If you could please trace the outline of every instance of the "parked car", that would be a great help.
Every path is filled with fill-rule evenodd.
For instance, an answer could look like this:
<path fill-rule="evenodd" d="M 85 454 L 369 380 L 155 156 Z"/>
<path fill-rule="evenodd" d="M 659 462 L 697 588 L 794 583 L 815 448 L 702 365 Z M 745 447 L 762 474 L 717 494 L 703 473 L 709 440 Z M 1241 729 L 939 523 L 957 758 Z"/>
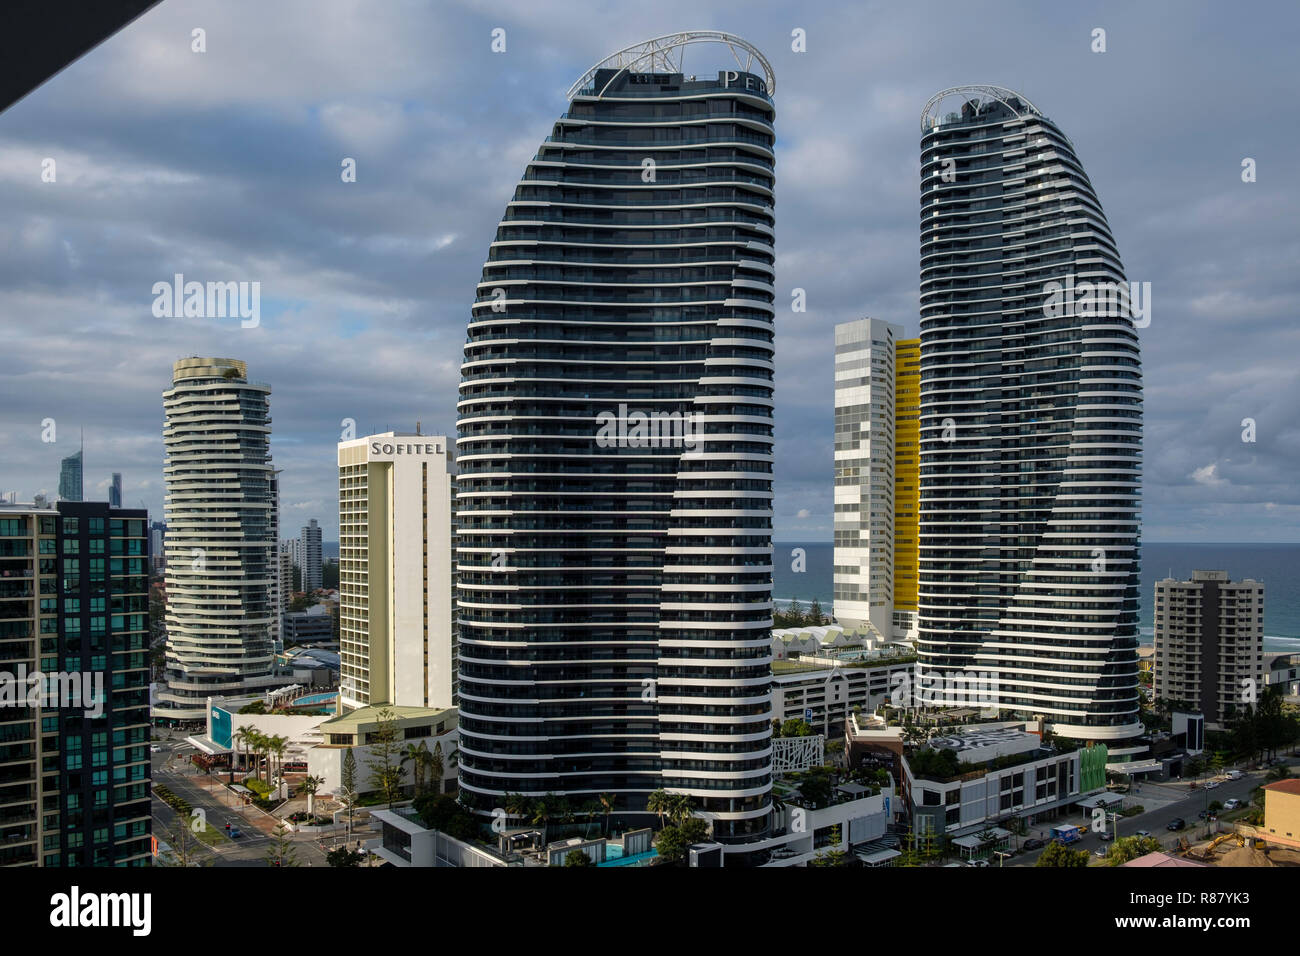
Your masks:
<path fill-rule="evenodd" d="M 966 865 L 974 867 L 988 867 L 989 865 L 988 861 L 983 859 L 972 859 L 966 861 Z"/>
<path fill-rule="evenodd" d="M 1139 829 L 1135 831 L 1135 835 L 1139 837 L 1150 837 L 1151 835 L 1150 831 L 1143 829 Z"/>
<path fill-rule="evenodd" d="M 1093 851 L 1093 855 L 1100 858 L 1105 858 L 1108 854 L 1107 848 L 1098 848 Z"/>
<path fill-rule="evenodd" d="M 1237 809 L 1242 806 L 1242 801 L 1236 798 L 1231 798 L 1224 803 L 1223 809 L 1228 811 Z"/>
<path fill-rule="evenodd" d="M 161 752 L 161 747 L 157 745 L 152 745 L 150 749 L 152 753 L 156 753 Z"/>
<path fill-rule="evenodd" d="M 1205 787 L 1207 789 L 1212 789 L 1216 788 L 1220 785 L 1220 781 L 1215 780 L 1211 780 L 1206 782 Z"/>
<path fill-rule="evenodd" d="M 1024 850 L 1031 851 L 1040 850 L 1046 846 L 1046 841 L 1036 838 L 1026 839 L 1023 845 Z"/>
<path fill-rule="evenodd" d="M 1185 821 L 1181 818 L 1176 818 L 1167 823 L 1167 830 L 1172 831 L 1179 831 L 1185 829 L 1186 825 Z"/>
<path fill-rule="evenodd" d="M 1227 773 L 1228 778 L 1231 780 L 1236 780 L 1241 779 L 1244 775 L 1242 771 L 1238 770 L 1232 770 Z"/>
<path fill-rule="evenodd" d="M 1110 842 L 1114 840 L 1114 836 L 1113 831 L 1107 830 L 1100 833 L 1099 837 L 1102 842 Z"/>

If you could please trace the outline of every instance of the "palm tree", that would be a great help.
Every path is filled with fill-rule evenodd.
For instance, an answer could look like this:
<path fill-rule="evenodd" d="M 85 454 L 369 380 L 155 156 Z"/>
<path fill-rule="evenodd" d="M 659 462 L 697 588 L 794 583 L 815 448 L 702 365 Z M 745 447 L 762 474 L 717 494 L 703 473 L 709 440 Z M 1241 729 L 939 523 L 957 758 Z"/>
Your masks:
<path fill-rule="evenodd" d="M 267 742 L 268 754 L 274 754 L 278 778 L 283 782 L 283 757 L 288 739 L 280 735 L 274 735 Z"/>
<path fill-rule="evenodd" d="M 417 798 L 424 792 L 425 758 L 427 747 L 424 741 L 421 741 L 418 746 L 409 742 L 400 760 L 400 764 L 404 769 L 408 762 L 413 763 L 413 772 L 414 794 Z"/>
<path fill-rule="evenodd" d="M 547 830 L 553 811 L 549 795 L 537 799 L 531 803 L 530 808 L 531 816 L 529 820 L 532 826 L 540 826 L 542 834 L 541 844 L 545 848 Z"/>
<path fill-rule="evenodd" d="M 609 837 L 609 820 L 613 810 L 616 797 L 612 794 L 607 792 L 599 794 L 598 801 L 603 808 L 605 818 L 603 835 Z"/>
<path fill-rule="evenodd" d="M 243 762 L 245 769 L 247 765 L 247 759 L 245 743 L 250 740 L 252 735 L 256 731 L 251 726 L 245 725 L 239 727 L 232 735 L 232 740 L 235 745 L 236 752 L 241 750 L 245 751 Z M 233 784 L 233 778 L 236 761 L 232 759 L 231 766 L 231 781 Z"/>
<path fill-rule="evenodd" d="M 433 751 L 425 755 L 430 774 L 430 784 L 436 793 L 441 794 L 443 790 L 443 778 L 445 766 L 442 750 L 441 742 L 437 742 Z"/>
<path fill-rule="evenodd" d="M 246 762 L 251 758 L 254 775 L 261 779 L 260 757 L 264 739 L 264 735 L 254 728 L 248 727 L 245 734 Z"/>
<path fill-rule="evenodd" d="M 526 820 L 531 817 L 534 801 L 520 793 L 507 793 L 504 802 L 504 808 L 509 816 Z"/>
<path fill-rule="evenodd" d="M 694 810 L 690 796 L 685 794 L 672 794 L 669 798 L 669 803 L 667 811 L 670 820 L 674 825 L 679 826 L 694 815 Z"/>
<path fill-rule="evenodd" d="M 584 839 L 590 838 L 590 828 L 602 811 L 602 803 L 597 799 L 589 799 L 582 804 L 580 814 L 586 818 L 583 830 Z"/>
<path fill-rule="evenodd" d="M 647 812 L 658 814 L 661 830 L 664 824 L 664 817 L 671 809 L 671 795 L 665 790 L 659 789 L 652 792 L 647 798 L 646 807 Z"/>
<path fill-rule="evenodd" d="M 314 797 L 320 787 L 324 782 L 324 778 L 319 776 L 314 776 L 309 774 L 302 783 L 302 790 L 307 796 L 307 812 L 309 820 L 314 816 Z"/>

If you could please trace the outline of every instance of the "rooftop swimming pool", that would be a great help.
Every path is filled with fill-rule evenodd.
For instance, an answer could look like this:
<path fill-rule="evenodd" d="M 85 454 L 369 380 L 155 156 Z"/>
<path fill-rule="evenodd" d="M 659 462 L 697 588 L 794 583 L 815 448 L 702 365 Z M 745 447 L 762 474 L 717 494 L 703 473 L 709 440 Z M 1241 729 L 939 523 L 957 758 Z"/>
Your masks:
<path fill-rule="evenodd" d="M 313 694 L 298 698 L 293 701 L 292 706 L 308 706 L 332 703 L 337 699 L 337 691 L 332 692 Z"/>
<path fill-rule="evenodd" d="M 623 856 L 624 851 L 621 845 L 610 843 L 606 845 L 606 861 L 598 865 L 607 867 L 624 866 L 641 866 L 646 865 L 658 855 L 657 850 L 653 848 L 647 852 L 630 856 Z"/>

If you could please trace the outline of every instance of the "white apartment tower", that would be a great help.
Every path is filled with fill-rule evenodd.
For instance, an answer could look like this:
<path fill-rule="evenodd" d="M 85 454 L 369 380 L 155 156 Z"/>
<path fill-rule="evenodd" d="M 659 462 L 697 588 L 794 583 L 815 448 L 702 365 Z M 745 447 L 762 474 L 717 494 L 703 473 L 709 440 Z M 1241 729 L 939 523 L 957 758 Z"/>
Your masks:
<path fill-rule="evenodd" d="M 835 326 L 834 470 L 834 617 L 842 626 L 872 629 L 887 640 L 892 634 L 893 599 L 896 343 L 902 334 L 902 327 L 876 319 L 866 318 Z"/>
<path fill-rule="evenodd" d="M 164 685 L 155 701 L 154 716 L 175 720 L 203 720 L 208 696 L 235 696 L 271 684 L 276 564 L 275 476 L 270 453 L 269 385 L 249 383 L 245 363 L 235 359 L 190 357 L 175 362 L 172 387 L 163 393 L 164 409 L 167 632 Z"/>
<path fill-rule="evenodd" d="M 1264 584 L 1251 579 L 1231 581 L 1227 572 L 1195 570 L 1188 582 L 1167 578 L 1155 583 L 1154 626 L 1155 654 L 1152 695 L 1201 712 L 1209 729 L 1223 729 L 1234 714 L 1256 705 L 1265 685 L 1265 661 L 1263 647 Z"/>
<path fill-rule="evenodd" d="M 454 453 L 445 437 L 389 432 L 339 443 L 340 599 L 341 703 L 346 710 L 382 703 L 401 707 L 447 707 L 456 702 L 455 600 L 454 585 Z"/>

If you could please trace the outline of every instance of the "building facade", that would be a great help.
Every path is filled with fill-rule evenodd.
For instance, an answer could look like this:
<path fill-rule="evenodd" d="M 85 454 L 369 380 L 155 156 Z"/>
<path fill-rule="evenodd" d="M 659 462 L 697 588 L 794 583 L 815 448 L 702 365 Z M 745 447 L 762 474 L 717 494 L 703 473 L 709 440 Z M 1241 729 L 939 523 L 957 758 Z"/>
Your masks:
<path fill-rule="evenodd" d="M 84 496 L 84 453 L 82 449 L 77 452 L 61 459 L 58 497 L 62 500 L 71 501 L 82 501 Z"/>
<path fill-rule="evenodd" d="M 894 590 L 894 503 L 895 381 L 896 343 L 902 332 L 901 327 L 870 318 L 835 326 L 834 534 L 834 616 L 839 623 L 853 627 L 864 626 L 885 639 L 891 634 Z"/>
<path fill-rule="evenodd" d="M 302 589 L 309 593 L 323 587 L 322 534 L 316 518 L 312 518 L 307 525 L 302 527 L 299 540 L 301 552 L 301 577 Z"/>
<path fill-rule="evenodd" d="M 1194 570 L 1190 581 L 1180 581 L 1169 578 L 1154 583 L 1154 652 L 1153 697 L 1177 703 L 1178 709 L 1190 707 L 1205 715 L 1208 729 L 1223 729 L 1233 715 L 1257 704 L 1266 684 L 1265 659 L 1263 647 L 1264 584 L 1251 579 L 1231 581 L 1227 572 Z"/>
<path fill-rule="evenodd" d="M 894 417 L 893 554 L 893 595 L 892 636 L 896 638 L 915 638 L 917 634 L 917 601 L 919 522 L 919 462 L 920 378 L 920 343 L 918 339 L 898 339 L 895 344 Z"/>
<path fill-rule="evenodd" d="M 338 443 L 340 522 L 340 605 L 341 703 L 347 710 L 386 703 L 400 707 L 448 707 L 456 702 L 454 453 L 446 437 L 390 432 Z"/>
<path fill-rule="evenodd" d="M 248 382 L 245 362 L 232 359 L 188 358 L 175 362 L 173 386 L 164 393 L 167 636 L 164 681 L 155 701 L 155 717 L 180 721 L 203 720 L 207 696 L 233 696 L 272 685 L 273 639 L 276 614 L 273 598 L 276 561 L 274 473 L 270 453 L 269 386 Z"/>
<path fill-rule="evenodd" d="M 884 640 L 916 637 L 917 532 L 919 396 L 919 339 L 901 339 L 901 326 L 869 318 L 835 326 L 834 547 L 834 617 L 845 626 L 868 629 Z"/>
<path fill-rule="evenodd" d="M 523 173 L 489 250 L 468 330 L 459 406 L 458 549 L 462 791 L 486 813 L 509 793 L 564 793 L 581 800 L 614 793 L 617 817 L 644 824 L 646 797 L 657 788 L 687 794 L 711 818 L 716 839 L 746 842 L 770 828 L 770 693 L 774 181 L 772 73 L 762 55 L 736 36 L 698 33 L 659 38 L 614 54 L 587 72 L 569 92 L 569 107 Z M 730 63 L 715 73 L 683 74 L 682 49 L 704 43 Z"/>
<path fill-rule="evenodd" d="M 0 509 L 0 653 L 5 663 L 0 712 L 0 866 L 148 866 L 150 861 L 148 543 L 145 511 L 115 509 L 104 503 L 60 502 L 56 507 L 6 506 Z M 28 680 L 35 674 L 44 675 L 35 698 Z"/>
<path fill-rule="evenodd" d="M 1120 739 L 1138 735 L 1138 529 L 1142 387 L 1133 298 L 1100 203 L 1068 137 L 1020 94 L 994 87 L 966 87 L 937 94 L 923 112 L 921 146 L 921 371 L 918 623 L 921 670 L 950 687 L 972 672 L 997 685 L 997 706 L 1018 720 L 1044 715 L 1056 734 L 1081 739 Z M 940 112 L 944 102 L 957 102 L 954 112 Z M 948 703 L 942 694 L 918 702 Z"/>

